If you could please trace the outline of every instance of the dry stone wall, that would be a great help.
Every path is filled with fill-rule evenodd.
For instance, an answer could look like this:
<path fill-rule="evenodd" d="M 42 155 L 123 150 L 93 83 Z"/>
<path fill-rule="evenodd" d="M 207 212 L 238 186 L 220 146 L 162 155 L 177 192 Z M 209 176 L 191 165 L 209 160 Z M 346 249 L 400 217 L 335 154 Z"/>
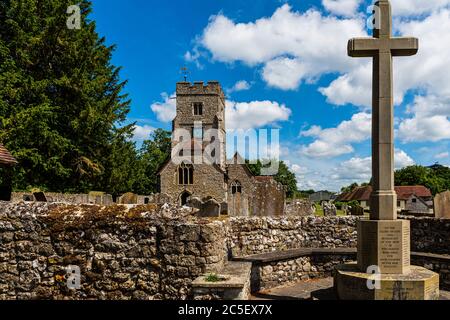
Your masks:
<path fill-rule="evenodd" d="M 359 217 L 234 217 L 221 221 L 193 217 L 195 210 L 176 208 L 169 205 L 109 206 L 61 204 L 53 203 L 16 203 L 0 202 L 0 300 L 7 299 L 183 299 L 192 298 L 192 281 L 208 272 L 221 272 L 228 258 L 299 248 L 355 248 L 357 239 L 356 226 Z M 441 256 L 450 253 L 450 220 L 425 218 L 411 218 L 412 251 L 441 255 L 421 256 L 412 262 L 422 264 L 440 272 L 442 281 L 448 284 L 449 274 L 448 260 Z M 314 256 L 283 260 L 254 266 L 263 287 L 270 287 L 275 284 L 329 275 L 334 265 L 346 257 L 331 254 L 323 257 Z M 68 265 L 80 268 L 81 286 L 78 290 L 68 289 L 66 277 Z"/>
<path fill-rule="evenodd" d="M 321 248 L 356 247 L 357 235 L 356 223 L 359 218 L 353 217 L 312 217 L 284 217 L 280 218 L 264 217 L 236 217 L 230 218 L 228 228 L 228 245 L 231 252 L 234 257 L 245 256 L 270 252 L 304 247 L 307 248 Z"/>
<path fill-rule="evenodd" d="M 405 217 L 411 221 L 411 237 L 412 251 L 433 253 L 438 254 L 450 254 L 450 219 L 439 219 L 423 217 Z"/>
<path fill-rule="evenodd" d="M 329 277 L 333 276 L 333 272 L 335 267 L 340 264 L 355 260 L 354 255 L 316 255 L 314 256 L 306 256 L 293 259 L 257 264 L 254 264 L 252 272 L 252 290 L 255 291 L 265 290 L 292 283 L 302 280 L 308 280 Z"/>
<path fill-rule="evenodd" d="M 122 206 L 99 207 L 90 205 L 80 206 L 40 203 L 18 204 L 0 203 L 0 300 L 9 299 L 185 299 L 191 296 L 191 282 L 200 275 L 206 272 L 213 272 L 222 269 L 226 253 L 223 241 L 218 241 L 224 238 L 222 222 L 211 223 L 184 218 L 176 219 L 167 219 L 157 214 L 162 209 L 155 206 L 141 206 L 128 210 Z M 78 290 L 70 290 L 65 279 L 67 266 L 75 266 L 80 268 L 81 286 Z"/>

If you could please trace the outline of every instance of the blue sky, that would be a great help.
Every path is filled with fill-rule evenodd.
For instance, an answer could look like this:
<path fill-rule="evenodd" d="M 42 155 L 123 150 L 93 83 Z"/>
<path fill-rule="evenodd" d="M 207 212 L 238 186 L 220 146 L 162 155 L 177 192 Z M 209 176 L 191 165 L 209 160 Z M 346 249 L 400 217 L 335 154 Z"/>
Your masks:
<path fill-rule="evenodd" d="M 299 0 L 291 1 L 269 0 L 248 1 L 222 0 L 161 1 L 133 0 L 125 2 L 117 0 L 94 0 L 92 19 L 96 21 L 98 34 L 106 37 L 107 43 L 118 45 L 113 57 L 113 64 L 123 67 L 120 77 L 129 81 L 126 89 L 133 101 L 129 119 L 138 123 L 135 140 L 142 140 L 155 128 L 171 129 L 170 119 L 173 115 L 174 100 L 167 98 L 174 95 L 176 82 L 181 80 L 180 69 L 184 64 L 190 69 L 189 81 L 219 80 L 227 94 L 229 125 L 236 128 L 280 128 L 281 157 L 296 172 L 300 189 L 326 189 L 335 190 L 354 181 L 362 182 L 370 179 L 370 102 L 371 62 L 367 59 L 354 59 L 347 57 L 345 48 L 348 38 L 368 35 L 366 9 L 370 1 L 352 0 Z M 438 162 L 449 165 L 450 115 L 450 19 L 449 0 L 392 0 L 395 34 L 420 37 L 422 47 L 418 56 L 395 59 L 396 164 L 398 168 L 415 163 L 429 165 Z"/>

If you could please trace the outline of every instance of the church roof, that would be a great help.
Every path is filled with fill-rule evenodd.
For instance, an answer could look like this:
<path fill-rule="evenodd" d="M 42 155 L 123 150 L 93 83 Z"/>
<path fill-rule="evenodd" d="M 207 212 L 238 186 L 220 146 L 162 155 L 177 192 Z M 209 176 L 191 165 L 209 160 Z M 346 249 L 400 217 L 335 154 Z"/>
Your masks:
<path fill-rule="evenodd" d="M 3 165 L 12 165 L 17 164 L 17 161 L 4 146 L 0 144 L 0 164 Z"/>

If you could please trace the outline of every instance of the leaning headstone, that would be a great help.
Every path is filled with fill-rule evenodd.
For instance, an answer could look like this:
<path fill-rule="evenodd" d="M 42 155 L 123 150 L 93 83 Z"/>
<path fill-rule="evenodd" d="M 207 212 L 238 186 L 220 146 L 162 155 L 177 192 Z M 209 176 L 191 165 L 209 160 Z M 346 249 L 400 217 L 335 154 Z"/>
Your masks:
<path fill-rule="evenodd" d="M 437 218 L 441 218 L 450 219 L 450 191 L 446 191 L 437 195 L 436 196 L 434 200 L 434 205 L 435 217 Z"/>
<path fill-rule="evenodd" d="M 46 197 L 44 193 L 42 192 L 36 192 L 34 193 L 33 194 L 33 195 L 36 201 L 39 202 L 48 202 Z"/>
<path fill-rule="evenodd" d="M 220 203 L 219 203 L 213 199 L 210 199 L 203 204 L 201 209 L 200 210 L 197 215 L 200 217 L 219 217 L 220 215 Z"/>

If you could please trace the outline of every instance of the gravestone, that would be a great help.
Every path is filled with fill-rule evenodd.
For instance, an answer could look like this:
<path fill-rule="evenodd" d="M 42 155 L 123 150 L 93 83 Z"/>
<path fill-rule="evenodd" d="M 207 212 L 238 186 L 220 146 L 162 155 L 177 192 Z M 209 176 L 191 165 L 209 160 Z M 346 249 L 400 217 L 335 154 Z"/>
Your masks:
<path fill-rule="evenodd" d="M 203 205 L 203 202 L 197 197 L 190 197 L 190 199 L 188 201 L 187 206 L 198 209 L 201 209 Z"/>
<path fill-rule="evenodd" d="M 165 193 L 162 193 L 155 195 L 156 203 L 159 204 L 164 204 L 169 203 L 167 204 L 172 204 L 173 202 L 172 198 L 167 194 Z"/>
<path fill-rule="evenodd" d="M 119 204 L 137 204 L 138 202 L 138 197 L 136 194 L 129 192 L 124 194 L 119 198 Z"/>
<path fill-rule="evenodd" d="M 375 1 L 375 26 L 372 38 L 354 38 L 348 42 L 348 54 L 352 57 L 372 57 L 373 63 L 372 158 L 372 187 L 370 220 L 359 220 L 358 225 L 358 263 L 338 266 L 335 273 L 335 289 L 340 299 L 400 300 L 434 300 L 439 298 L 439 275 L 424 268 L 410 265 L 410 222 L 406 220 L 397 220 L 397 197 L 394 188 L 394 126 L 393 103 L 393 79 L 392 60 L 394 56 L 411 56 L 418 52 L 418 38 L 392 37 L 392 22 L 391 7 L 388 0 Z"/>
<path fill-rule="evenodd" d="M 315 207 L 313 203 L 311 201 L 304 199 L 296 199 L 286 204 L 285 209 L 285 215 L 288 216 L 307 216 L 314 215 L 315 211 Z"/>
<path fill-rule="evenodd" d="M 436 196 L 434 200 L 434 205 L 435 217 L 437 218 L 441 218 L 450 219 L 450 191 L 446 191 L 437 195 Z"/>
<path fill-rule="evenodd" d="M 36 201 L 39 202 L 48 202 L 46 197 L 44 193 L 42 192 L 36 192 L 34 193 L 33 194 L 33 195 Z"/>
<path fill-rule="evenodd" d="M 356 205 L 352 205 L 350 211 L 352 216 L 364 216 L 364 208 L 360 206 Z"/>
<path fill-rule="evenodd" d="M 229 213 L 228 208 L 228 204 L 227 202 L 223 202 L 221 203 L 220 214 L 223 215 L 228 215 Z"/>
<path fill-rule="evenodd" d="M 322 209 L 323 207 L 324 216 L 337 216 L 337 210 L 336 206 L 333 203 L 325 201 L 323 202 L 322 203 Z"/>
<path fill-rule="evenodd" d="M 197 215 L 200 217 L 219 217 L 220 215 L 220 203 L 219 203 L 213 199 L 210 199 L 203 203 L 202 207 L 198 213 Z"/>

